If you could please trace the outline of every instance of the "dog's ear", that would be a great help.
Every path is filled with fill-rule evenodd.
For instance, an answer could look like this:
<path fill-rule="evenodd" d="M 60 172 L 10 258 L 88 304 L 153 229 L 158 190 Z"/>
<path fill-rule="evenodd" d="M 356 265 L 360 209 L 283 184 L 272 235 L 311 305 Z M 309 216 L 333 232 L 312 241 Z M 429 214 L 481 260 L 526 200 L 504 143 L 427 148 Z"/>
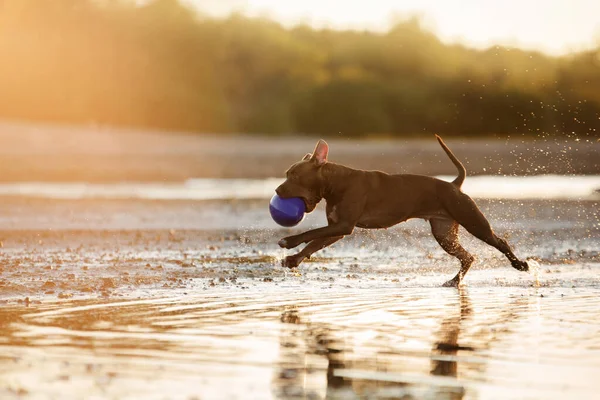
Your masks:
<path fill-rule="evenodd" d="M 302 159 L 302 161 L 306 161 L 311 159 L 312 155 L 311 153 L 307 153 Z"/>
<path fill-rule="evenodd" d="M 318 165 L 322 165 L 326 163 L 327 161 L 328 154 L 329 148 L 328 144 L 323 140 L 319 140 L 312 155 L 311 160 L 315 161 Z"/>

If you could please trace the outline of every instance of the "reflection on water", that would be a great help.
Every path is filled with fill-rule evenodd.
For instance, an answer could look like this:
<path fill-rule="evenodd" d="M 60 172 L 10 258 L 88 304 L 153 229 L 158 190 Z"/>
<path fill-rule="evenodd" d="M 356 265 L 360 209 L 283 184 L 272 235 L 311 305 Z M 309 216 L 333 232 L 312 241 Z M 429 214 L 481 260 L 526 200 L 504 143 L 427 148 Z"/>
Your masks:
<path fill-rule="evenodd" d="M 447 312 L 448 316 L 442 319 L 438 330 L 432 336 L 433 345 L 429 353 L 415 349 L 393 350 L 395 344 L 402 347 L 402 343 L 379 343 L 372 341 L 369 346 L 385 345 L 380 348 L 372 348 L 368 358 L 355 353 L 352 341 L 348 342 L 347 332 L 324 323 L 311 323 L 309 315 L 303 322 L 296 306 L 291 307 L 282 313 L 281 320 L 284 324 L 304 325 L 302 330 L 291 328 L 282 330 L 280 338 L 280 351 L 285 361 L 281 362 L 274 381 L 278 398 L 320 398 L 322 394 L 306 383 L 311 380 L 317 382 L 322 371 L 307 364 L 308 355 L 325 358 L 326 364 L 326 388 L 324 392 L 326 398 L 399 398 L 463 399 L 468 391 L 460 378 L 468 372 L 459 374 L 459 355 L 464 359 L 478 351 L 487 350 L 504 335 L 511 333 L 510 327 L 519 316 L 518 310 L 528 306 L 524 298 L 519 298 L 498 313 L 494 320 L 486 323 L 493 325 L 504 325 L 503 329 L 495 330 L 480 329 L 481 335 L 478 339 L 483 345 L 481 349 L 462 344 L 461 335 L 462 326 L 473 314 L 471 303 L 467 290 L 463 288 L 458 291 L 456 307 L 449 305 Z M 485 363 L 470 363 L 466 361 L 462 367 L 480 373 L 485 371 Z M 428 357 L 430 361 L 429 376 L 421 366 L 423 359 Z M 304 342 L 301 347 L 298 341 Z"/>
<path fill-rule="evenodd" d="M 450 289 L 354 290 L 297 291 L 294 287 L 281 287 L 273 291 L 249 293 L 217 293 L 161 299 L 120 302 L 64 302 L 10 306 L 0 308 L 0 398 L 23 395 L 63 398 L 66 392 L 74 398 L 92 397 L 107 398 L 351 398 L 424 399 L 521 398 L 591 398 L 600 388 L 596 378 L 600 372 L 600 309 L 590 306 L 599 294 L 595 289 L 553 289 L 495 288 Z"/>
<path fill-rule="evenodd" d="M 435 343 L 432 351 L 431 362 L 431 375 L 458 378 L 458 364 L 456 357 L 459 350 L 464 351 L 474 351 L 474 347 L 459 345 L 459 339 L 462 322 L 471 316 L 472 310 L 468 294 L 464 288 L 459 293 L 460 300 L 458 312 L 453 313 L 442 321 L 438 334 L 439 338 Z M 443 387 L 442 393 L 448 394 L 447 398 L 460 399 L 464 398 L 465 389 L 462 387 Z"/>

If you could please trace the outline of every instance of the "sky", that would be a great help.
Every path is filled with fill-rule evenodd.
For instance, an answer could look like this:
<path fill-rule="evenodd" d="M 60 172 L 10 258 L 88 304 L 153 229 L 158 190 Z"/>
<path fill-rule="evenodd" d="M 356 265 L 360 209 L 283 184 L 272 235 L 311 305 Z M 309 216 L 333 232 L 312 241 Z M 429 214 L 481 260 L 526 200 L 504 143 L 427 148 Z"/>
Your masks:
<path fill-rule="evenodd" d="M 217 16 L 223 16 L 233 11 L 239 11 L 252 16 L 267 16 L 289 26 L 299 23 L 308 23 L 313 26 L 340 29 L 352 28 L 385 31 L 395 20 L 417 15 L 421 16 L 425 27 L 431 30 L 447 43 L 461 43 L 480 48 L 498 44 L 542 51 L 554 55 L 559 55 L 600 45 L 600 0 L 313 0 L 184 0 L 205 12 Z"/>

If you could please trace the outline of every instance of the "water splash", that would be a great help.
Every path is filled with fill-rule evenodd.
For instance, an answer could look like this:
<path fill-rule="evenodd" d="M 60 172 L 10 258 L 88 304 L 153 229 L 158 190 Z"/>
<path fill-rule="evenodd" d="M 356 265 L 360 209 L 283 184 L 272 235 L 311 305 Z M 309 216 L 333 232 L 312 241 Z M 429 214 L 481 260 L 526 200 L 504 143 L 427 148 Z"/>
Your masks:
<path fill-rule="evenodd" d="M 535 287 L 540 287 L 539 279 L 540 263 L 533 259 L 528 259 L 525 261 L 527 261 L 529 268 L 529 272 L 534 276 L 535 280 Z"/>

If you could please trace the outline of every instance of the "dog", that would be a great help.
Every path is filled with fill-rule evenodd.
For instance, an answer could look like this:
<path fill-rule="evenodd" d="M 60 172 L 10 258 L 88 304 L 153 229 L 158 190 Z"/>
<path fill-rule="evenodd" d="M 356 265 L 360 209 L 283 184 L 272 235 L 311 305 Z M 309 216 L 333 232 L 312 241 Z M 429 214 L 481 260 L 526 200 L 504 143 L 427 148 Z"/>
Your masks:
<path fill-rule="evenodd" d="M 458 170 L 458 176 L 452 183 L 423 175 L 401 174 L 392 175 L 379 171 L 368 171 L 355 169 L 328 161 L 329 145 L 323 140 L 319 140 L 313 152 L 307 154 L 286 171 L 286 179 L 275 191 L 282 198 L 300 197 L 304 202 L 308 213 L 312 212 L 322 199 L 326 200 L 327 226 L 283 238 L 277 243 L 281 248 L 292 249 L 303 243 L 309 244 L 296 254 L 285 257 L 282 262 L 283 267 L 294 268 L 314 253 L 353 233 L 355 227 L 370 229 L 388 228 L 412 218 L 429 220 L 433 236 L 442 248 L 461 262 L 461 267 L 456 276 L 444 284 L 444 286 L 459 286 L 475 258 L 460 245 L 458 235 L 459 225 L 464 227 L 469 233 L 503 253 L 517 270 L 527 272 L 529 268 L 527 262 L 518 259 L 507 242 L 494 233 L 488 221 L 471 198 L 460 190 L 466 176 L 466 169 L 439 136 L 435 135 L 439 143 Z"/>

